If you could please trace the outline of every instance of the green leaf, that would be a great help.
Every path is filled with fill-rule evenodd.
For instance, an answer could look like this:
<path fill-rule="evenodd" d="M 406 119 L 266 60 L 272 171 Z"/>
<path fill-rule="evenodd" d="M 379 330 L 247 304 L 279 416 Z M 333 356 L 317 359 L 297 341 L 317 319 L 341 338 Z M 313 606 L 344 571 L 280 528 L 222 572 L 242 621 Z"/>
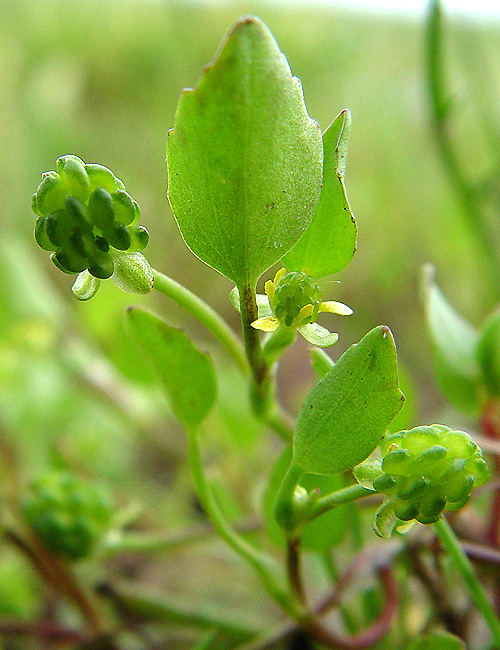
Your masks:
<path fill-rule="evenodd" d="M 476 415 L 479 411 L 479 401 L 478 394 L 480 375 L 476 352 L 479 335 L 476 329 L 458 314 L 448 302 L 434 281 L 433 267 L 427 266 L 425 270 L 424 296 L 425 300 L 427 326 L 433 346 L 435 374 L 439 385 L 443 393 L 453 405 L 471 415 Z"/>
<path fill-rule="evenodd" d="M 200 352 L 184 332 L 171 326 L 151 313 L 139 308 L 129 308 L 128 313 L 128 321 L 135 341 L 160 378 L 169 399 L 173 412 L 186 428 L 196 429 L 205 418 L 215 402 L 217 388 L 214 367 L 208 354 Z"/>
<path fill-rule="evenodd" d="M 415 640 L 407 647 L 407 650 L 465 650 L 466 646 L 464 642 L 457 636 L 444 632 L 439 632 L 430 634 Z"/>
<path fill-rule="evenodd" d="M 491 397 L 496 398 L 500 396 L 500 310 L 496 310 L 480 330 L 479 339 L 477 346 L 477 357 L 480 369 L 482 381 L 488 393 Z"/>
<path fill-rule="evenodd" d="M 286 60 L 266 26 L 255 17 L 243 17 L 232 27 L 213 63 L 206 68 L 196 88 L 184 91 L 178 106 L 173 130 L 169 132 L 167 154 L 169 200 L 185 242 L 199 258 L 229 278 L 239 287 L 254 285 L 259 276 L 282 257 L 298 240 L 311 220 L 319 198 L 322 176 L 322 149 L 320 128 L 306 113 L 300 81 L 292 76 Z"/>
<path fill-rule="evenodd" d="M 317 474 L 331 474 L 352 468 L 368 457 L 382 439 L 390 422 L 401 408 L 404 398 L 398 387 L 396 349 L 389 327 L 381 326 L 372 330 L 357 344 L 350 347 L 321 381 L 314 386 L 306 398 L 299 415 L 294 435 L 294 462 L 306 472 Z"/>
<path fill-rule="evenodd" d="M 344 183 L 345 162 L 351 126 L 350 112 L 344 109 L 323 134 L 324 161 L 323 166 L 323 185 L 318 205 L 312 221 L 302 237 L 289 253 L 282 260 L 283 265 L 290 271 L 307 269 L 307 273 L 317 278 L 337 273 L 348 265 L 356 249 L 357 226 L 347 199 Z"/>

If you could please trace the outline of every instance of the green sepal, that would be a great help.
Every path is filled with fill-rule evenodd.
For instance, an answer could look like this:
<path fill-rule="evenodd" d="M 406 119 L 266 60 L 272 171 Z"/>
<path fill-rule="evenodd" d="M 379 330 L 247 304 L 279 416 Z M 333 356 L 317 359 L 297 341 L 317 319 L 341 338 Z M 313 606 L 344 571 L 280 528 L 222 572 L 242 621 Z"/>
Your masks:
<path fill-rule="evenodd" d="M 349 263 L 356 249 L 357 226 L 347 198 L 344 183 L 345 165 L 347 146 L 351 128 L 351 118 L 349 110 L 344 110 L 334 120 L 323 135 L 324 162 L 323 167 L 323 182 L 319 201 L 313 218 L 307 229 L 295 246 L 283 258 L 282 263 L 288 270 L 307 271 L 312 277 L 319 278 L 339 272 Z"/>
<path fill-rule="evenodd" d="M 130 308 L 127 313 L 129 324 L 134 340 L 159 377 L 169 399 L 173 412 L 185 427 L 190 430 L 197 429 L 205 419 L 215 403 L 217 388 L 215 371 L 209 355 L 200 351 L 184 332 L 171 326 L 153 314 L 139 308 Z"/>
<path fill-rule="evenodd" d="M 330 371 L 308 394 L 300 412 L 294 434 L 294 462 L 306 472 L 317 474 L 331 474 L 352 468 L 368 457 L 378 444 L 385 433 L 388 425 L 401 407 L 404 397 L 398 387 L 396 351 L 393 338 L 389 328 L 382 326 L 372 330 L 356 345 L 351 346 L 337 362 Z"/>
<path fill-rule="evenodd" d="M 299 333 L 303 336 L 304 339 L 313 345 L 320 347 L 331 347 L 337 342 L 339 337 L 338 333 L 333 333 L 328 330 L 317 323 L 309 323 L 297 328 Z"/>
<path fill-rule="evenodd" d="M 74 155 L 68 155 L 58 158 L 56 162 L 58 173 L 69 194 L 77 198 L 83 202 L 87 202 L 90 191 L 90 182 L 83 161 Z"/>
<path fill-rule="evenodd" d="M 92 298 L 98 291 L 100 284 L 100 280 L 91 275 L 87 270 L 83 270 L 77 277 L 72 287 L 72 291 L 76 298 L 81 301 L 86 301 Z"/>
<path fill-rule="evenodd" d="M 213 63 L 207 66 L 195 90 L 185 90 L 179 102 L 173 129 L 169 133 L 167 154 L 168 174 L 168 194 L 172 209 L 186 244 L 202 260 L 229 278 L 239 287 L 253 286 L 260 275 L 282 257 L 298 240 L 311 220 L 319 198 L 322 176 L 322 142 L 318 125 L 307 115 L 300 83 L 291 73 L 285 58 L 266 26 L 255 17 L 242 17 L 230 30 Z"/>
<path fill-rule="evenodd" d="M 108 193 L 113 194 L 118 187 L 117 180 L 112 172 L 107 167 L 97 164 L 85 164 L 85 169 L 89 178 L 90 188 L 90 192 L 93 192 L 96 188 L 100 187 L 106 190 Z"/>
<path fill-rule="evenodd" d="M 64 203 L 67 191 L 58 174 L 54 171 L 42 173 L 42 179 L 36 191 L 36 200 L 37 214 L 47 216 L 64 207 Z"/>
<path fill-rule="evenodd" d="M 43 249 L 49 251 L 57 251 L 58 246 L 52 243 L 47 233 L 47 217 L 41 216 L 36 219 L 34 233 L 35 239 L 38 245 Z"/>
<path fill-rule="evenodd" d="M 115 219 L 122 224 L 126 226 L 130 225 L 134 221 L 135 215 L 135 208 L 132 199 L 128 193 L 122 190 L 118 190 L 112 194 L 112 198 L 114 206 Z"/>

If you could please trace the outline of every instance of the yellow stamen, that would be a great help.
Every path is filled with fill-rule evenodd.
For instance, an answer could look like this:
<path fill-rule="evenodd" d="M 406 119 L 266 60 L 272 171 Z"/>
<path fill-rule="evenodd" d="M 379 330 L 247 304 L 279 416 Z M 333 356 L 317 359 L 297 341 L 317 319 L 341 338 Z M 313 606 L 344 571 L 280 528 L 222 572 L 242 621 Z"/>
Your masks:
<path fill-rule="evenodd" d="M 287 272 L 285 268 L 283 267 L 277 272 L 274 278 L 274 285 L 277 285 L 281 280 Z"/>
<path fill-rule="evenodd" d="M 275 285 L 273 281 L 269 280 L 267 280 L 265 284 L 265 292 L 269 299 L 273 299 L 275 292 Z"/>
<path fill-rule="evenodd" d="M 314 310 L 314 306 L 312 304 L 308 304 L 304 306 L 303 306 L 300 311 L 296 319 L 297 323 L 304 319 L 308 317 L 312 314 Z"/>

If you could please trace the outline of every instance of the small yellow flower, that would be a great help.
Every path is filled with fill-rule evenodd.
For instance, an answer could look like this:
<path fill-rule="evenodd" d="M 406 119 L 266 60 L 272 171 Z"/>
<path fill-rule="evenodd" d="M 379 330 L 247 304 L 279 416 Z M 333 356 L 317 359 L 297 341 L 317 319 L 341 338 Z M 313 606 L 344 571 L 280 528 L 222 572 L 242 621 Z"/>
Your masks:
<path fill-rule="evenodd" d="M 305 273 L 297 272 L 287 273 L 286 269 L 282 267 L 276 274 L 273 280 L 268 280 L 265 284 L 265 291 L 269 308 L 269 313 L 263 313 L 258 319 L 251 323 L 254 328 L 266 332 L 273 332 L 281 326 L 295 328 L 309 342 L 322 347 L 333 345 L 338 340 L 338 334 L 330 332 L 315 322 L 319 312 L 325 312 L 348 316 L 353 311 L 346 305 L 336 301 L 320 302 L 321 290 L 313 279 Z"/>

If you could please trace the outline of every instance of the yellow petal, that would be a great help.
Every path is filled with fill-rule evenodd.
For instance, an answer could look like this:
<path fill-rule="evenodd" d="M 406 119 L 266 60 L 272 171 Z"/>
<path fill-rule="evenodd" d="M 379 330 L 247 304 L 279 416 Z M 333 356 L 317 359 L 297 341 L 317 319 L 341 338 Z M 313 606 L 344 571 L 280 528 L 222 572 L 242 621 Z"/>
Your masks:
<path fill-rule="evenodd" d="M 308 317 L 312 314 L 314 310 L 314 306 L 312 304 L 308 304 L 301 308 L 301 309 L 297 317 L 296 316 L 296 321 L 299 322 Z"/>
<path fill-rule="evenodd" d="M 349 315 L 353 313 L 352 309 L 346 305 L 340 302 L 334 301 L 328 301 L 326 302 L 322 302 L 319 309 L 320 312 L 324 312 L 333 313 L 341 315 Z"/>
<path fill-rule="evenodd" d="M 275 331 L 279 326 L 279 320 L 274 316 L 267 316 L 256 319 L 258 320 L 252 322 L 251 326 L 262 331 L 269 332 Z"/>
<path fill-rule="evenodd" d="M 283 266 L 276 274 L 274 280 L 274 285 L 277 285 L 287 272 L 285 268 Z"/>
<path fill-rule="evenodd" d="M 273 299 L 275 292 L 275 285 L 272 280 L 267 280 L 265 284 L 265 292 L 269 299 Z"/>

